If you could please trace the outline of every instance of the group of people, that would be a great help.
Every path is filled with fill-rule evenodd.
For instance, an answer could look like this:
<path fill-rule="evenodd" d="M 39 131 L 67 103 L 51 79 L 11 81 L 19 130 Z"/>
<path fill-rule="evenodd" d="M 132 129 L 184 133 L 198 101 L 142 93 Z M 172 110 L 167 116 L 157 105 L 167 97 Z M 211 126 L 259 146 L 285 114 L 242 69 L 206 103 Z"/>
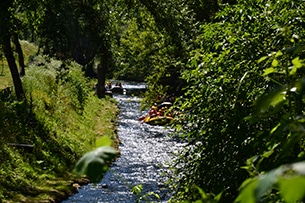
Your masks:
<path fill-rule="evenodd" d="M 172 106 L 175 99 L 176 98 L 172 95 L 166 95 L 166 96 L 162 98 L 161 94 L 160 96 L 159 94 L 156 100 L 156 101 L 149 111 L 147 115 L 143 116 L 138 119 L 139 121 L 143 121 L 151 119 L 158 117 L 166 117 L 173 118 L 174 116 L 174 111 L 171 109 L 170 111 L 170 107 Z"/>
<path fill-rule="evenodd" d="M 105 86 L 106 91 L 111 91 L 113 87 L 112 88 L 112 82 L 107 82 Z M 114 87 L 117 87 L 122 88 L 122 86 L 121 82 L 116 82 L 116 83 Z"/>
<path fill-rule="evenodd" d="M 168 104 L 163 103 L 165 104 L 160 104 L 157 106 L 156 104 L 152 106 L 148 114 L 149 114 L 150 118 L 152 118 L 158 116 L 165 116 L 172 117 L 172 111 L 169 111 L 169 107 L 171 106 L 168 102 Z"/>

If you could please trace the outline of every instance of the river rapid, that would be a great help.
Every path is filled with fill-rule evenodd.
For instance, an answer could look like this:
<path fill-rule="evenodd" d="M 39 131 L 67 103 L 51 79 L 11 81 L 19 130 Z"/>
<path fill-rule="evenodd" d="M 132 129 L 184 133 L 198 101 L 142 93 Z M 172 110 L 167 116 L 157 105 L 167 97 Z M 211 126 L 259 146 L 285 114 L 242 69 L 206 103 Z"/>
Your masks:
<path fill-rule="evenodd" d="M 183 148 L 184 144 L 180 142 L 172 136 L 169 136 L 173 131 L 162 126 L 151 126 L 146 124 L 140 123 L 137 119 L 146 112 L 140 112 L 140 103 L 141 99 L 128 93 L 133 89 L 142 89 L 144 85 L 133 85 L 123 84 L 123 87 L 127 90 L 127 94 L 121 95 L 113 95 L 118 102 L 120 113 L 118 116 L 118 134 L 121 144 L 119 145 L 120 155 L 111 166 L 109 171 L 105 175 L 101 182 L 95 185 L 91 184 L 86 185 L 79 188 L 77 193 L 61 203 L 114 203 L 157 202 L 168 202 L 171 196 L 171 192 L 165 183 L 168 179 L 169 175 L 169 164 L 175 153 L 179 153 L 179 149 Z M 137 196 L 131 192 L 131 188 L 142 185 L 143 189 L 141 193 Z M 160 199 L 152 195 L 145 199 L 144 196 L 149 192 L 159 195 Z"/>

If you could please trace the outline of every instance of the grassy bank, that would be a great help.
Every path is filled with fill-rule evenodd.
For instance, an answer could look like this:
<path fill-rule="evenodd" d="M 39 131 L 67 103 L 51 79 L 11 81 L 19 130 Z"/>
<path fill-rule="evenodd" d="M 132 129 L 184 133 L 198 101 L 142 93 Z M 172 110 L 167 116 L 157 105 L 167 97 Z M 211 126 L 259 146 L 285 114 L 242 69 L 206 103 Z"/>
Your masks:
<path fill-rule="evenodd" d="M 96 147 L 96 140 L 103 136 L 110 137 L 113 141 L 113 145 L 117 147 L 116 129 L 115 122 L 118 109 L 114 100 L 110 99 L 98 99 L 94 94 L 93 88 L 94 81 L 89 81 L 83 77 L 80 66 L 72 62 L 63 62 L 41 56 L 30 59 L 29 64 L 26 70 L 26 76 L 22 79 L 28 103 L 21 103 L 16 101 L 13 95 L 1 95 L 0 107 L 1 111 L 0 118 L 0 136 L 2 140 L 0 144 L 0 199 L 4 202 L 58 202 L 74 192 L 78 184 L 85 183 L 86 179 L 78 177 L 73 171 L 74 165 L 82 155 Z"/>

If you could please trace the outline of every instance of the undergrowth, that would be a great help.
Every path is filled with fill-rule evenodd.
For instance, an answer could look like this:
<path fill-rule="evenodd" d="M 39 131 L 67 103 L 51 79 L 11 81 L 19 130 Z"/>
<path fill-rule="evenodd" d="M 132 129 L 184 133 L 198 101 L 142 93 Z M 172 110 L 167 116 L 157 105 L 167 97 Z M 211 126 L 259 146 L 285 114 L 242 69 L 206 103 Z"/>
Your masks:
<path fill-rule="evenodd" d="M 33 57 L 26 71 L 26 75 L 22 80 L 26 94 L 27 103 L 16 102 L 14 95 L 3 97 L 0 103 L 0 135 L 2 142 L 0 142 L 0 199 L 6 202 L 31 202 L 37 199 L 55 199 L 59 196 L 65 197 L 71 190 L 71 181 L 79 178 L 72 171 L 77 160 L 85 153 L 93 149 L 97 138 L 105 135 L 115 139 L 115 128 L 114 121 L 118 111 L 113 100 L 109 99 L 100 100 L 93 94 L 92 81 L 88 81 L 83 75 L 80 66 L 72 62 L 62 62 L 42 56 Z"/>

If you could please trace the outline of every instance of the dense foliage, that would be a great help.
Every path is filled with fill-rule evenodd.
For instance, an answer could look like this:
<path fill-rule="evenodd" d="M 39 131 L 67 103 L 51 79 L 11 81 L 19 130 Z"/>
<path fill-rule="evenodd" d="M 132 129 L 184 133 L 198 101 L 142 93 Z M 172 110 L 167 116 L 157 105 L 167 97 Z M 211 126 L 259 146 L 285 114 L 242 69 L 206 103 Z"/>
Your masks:
<path fill-rule="evenodd" d="M 287 163 L 303 160 L 303 139 L 304 133 L 301 132 L 304 115 L 303 84 L 304 33 L 304 1 L 283 1 L 279 2 L 267 1 L 240 1 L 237 5 L 223 7 L 221 11 L 217 13 L 213 21 L 201 26 L 201 33 L 197 39 L 197 48 L 192 51 L 192 55 L 182 76 L 188 83 L 185 94 L 178 102 L 184 116 L 180 123 L 176 126 L 190 141 L 190 145 L 175 161 L 175 172 L 178 178 L 173 181 L 173 187 L 176 192 L 175 200 L 191 199 L 195 200 L 201 197 L 198 187 L 207 192 L 217 194 L 223 192 L 221 202 L 231 202 L 237 197 L 239 185 L 248 177 L 255 175 Z M 279 198 L 274 194 L 265 198 L 273 202 Z"/>
<path fill-rule="evenodd" d="M 71 0 L 67 1 L 30 1 L 26 2 L 18 0 L 12 2 L 5 0 L 2 5 L 5 12 L 1 13 L 2 18 L 13 19 L 2 25 L 8 28 L 9 32 L 3 33 L 2 47 L 8 47 L 9 66 L 14 73 L 14 81 L 18 79 L 17 69 L 12 52 L 16 51 L 22 57 L 22 50 L 13 50 L 8 41 L 18 42 L 18 35 L 39 44 L 40 51 L 50 56 L 62 59 L 72 59 L 82 65 L 87 76 L 99 78 L 97 92 L 102 88 L 106 75 L 120 79 L 133 79 L 141 81 L 146 80 L 153 90 L 158 89 L 162 95 L 166 92 L 179 93 L 183 84 L 180 78 L 180 71 L 183 67 L 180 62 L 185 62 L 188 53 L 186 49 L 196 35 L 198 22 L 209 20 L 218 9 L 219 5 L 213 1 L 202 2 L 198 1 L 189 2 L 184 0 L 175 0 L 166 2 L 141 0 L 135 1 L 124 0 L 116 1 L 104 1 L 100 0 L 84 1 Z M 16 89 L 22 94 L 22 85 L 15 83 Z M 147 96 L 155 94 L 151 90 Z M 25 74 L 24 69 L 19 73 Z M 20 70 L 22 66 L 19 62 Z"/>
<path fill-rule="evenodd" d="M 81 76 L 81 71 L 71 71 L 70 64 L 36 58 L 33 67 L 29 69 L 21 84 L 15 60 L 15 52 L 19 57 L 19 67 L 23 64 L 19 48 L 18 35 L 40 44 L 40 51 L 63 60 L 73 60 L 80 64 L 88 76 L 98 77 L 98 90 L 103 89 L 106 73 L 110 78 L 147 81 L 148 89 L 144 102 L 149 106 L 157 95 L 173 94 L 180 97 L 175 104 L 181 111 L 182 118 L 175 126 L 182 138 L 189 140 L 189 144 L 173 163 L 173 177 L 170 184 L 174 192 L 172 201 L 193 200 L 197 199 L 226 202 L 251 200 L 271 202 L 291 200 L 283 183 L 303 181 L 297 177 L 293 180 L 287 179 L 287 168 L 299 172 L 296 168 L 301 165 L 291 163 L 304 160 L 304 109 L 304 7 L 304 0 L 267 1 L 259 0 L 242 1 L 228 0 L 224 1 L 200 0 L 189 1 L 183 0 L 160 1 L 134 0 L 104 1 L 100 0 L 80 1 L 76 0 L 62 1 L 16 1 L 2 0 L 0 10 L 1 24 L 0 37 L 1 51 L 7 59 L 13 78 L 17 97 L 22 98 L 26 97 L 28 101 L 24 103 L 1 103 L 3 110 L 3 133 L 9 132 L 17 136 L 15 141 L 28 141 L 34 139 L 38 131 L 63 145 L 65 150 L 78 150 L 81 144 L 59 135 L 75 134 L 76 139 L 81 139 L 75 131 L 82 132 L 79 122 L 86 117 L 86 110 L 92 98 L 90 88 Z M 29 126 L 27 119 L 39 124 L 35 132 L 19 126 Z M 66 113 L 71 111 L 77 117 L 76 122 L 69 119 Z M 267 183 L 268 187 L 262 188 L 263 181 L 277 182 L 280 186 Z M 41 153 L 56 162 L 64 151 L 54 158 L 46 153 Z M 68 163 L 74 161 L 74 157 L 67 157 Z M 16 125 L 16 131 L 6 127 Z M 71 132 L 62 130 L 72 126 Z M 25 104 L 27 111 L 20 111 Z M 257 190 L 262 192 L 257 195 L 253 195 Z M 303 198 L 304 194 L 299 193 L 299 199 Z M 33 112 L 39 112 L 33 118 Z M 5 115 L 12 119 L 6 120 Z"/>
<path fill-rule="evenodd" d="M 178 94 L 182 87 L 183 83 L 180 78 L 180 70 L 183 68 L 179 60 L 184 59 L 184 55 L 187 55 L 184 48 L 196 33 L 196 24 L 191 10 L 186 6 L 184 1 L 172 1 L 168 2 L 148 1 L 135 1 L 127 5 L 133 13 L 123 18 L 120 32 L 118 33 L 119 39 L 118 47 L 114 50 L 116 66 L 112 70 L 115 78 L 142 81 L 147 82 L 149 88 L 146 94 L 146 103 L 151 104 L 150 100 L 159 94 L 164 95 L 168 92 Z"/>

